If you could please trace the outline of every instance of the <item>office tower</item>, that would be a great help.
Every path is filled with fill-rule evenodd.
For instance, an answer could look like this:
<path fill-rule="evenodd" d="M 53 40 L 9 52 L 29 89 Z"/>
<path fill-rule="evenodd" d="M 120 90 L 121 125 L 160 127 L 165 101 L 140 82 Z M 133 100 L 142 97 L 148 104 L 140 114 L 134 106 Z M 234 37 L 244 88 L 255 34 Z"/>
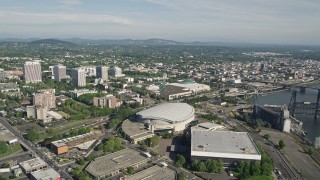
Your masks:
<path fill-rule="evenodd" d="M 110 71 L 110 76 L 115 77 L 122 77 L 125 75 L 123 74 L 122 73 L 122 69 L 116 66 L 115 66 L 111 68 Z"/>
<path fill-rule="evenodd" d="M 77 86 L 80 87 L 86 86 L 86 81 L 85 70 L 82 68 L 75 68 L 71 70 L 73 71 L 71 73 L 72 77 L 72 83 Z"/>
<path fill-rule="evenodd" d="M 51 109 L 56 108 L 56 104 L 55 89 L 47 89 L 45 90 L 40 90 L 36 93 L 33 96 L 33 104 L 37 106 L 45 106 L 49 108 L 47 109 Z"/>
<path fill-rule="evenodd" d="M 96 77 L 102 79 L 100 80 L 107 81 L 108 79 L 108 72 L 109 68 L 106 66 L 97 66 L 96 69 Z"/>
<path fill-rule="evenodd" d="M 42 78 L 41 65 L 39 62 L 26 62 L 24 65 L 24 74 L 25 82 L 28 83 L 33 83 L 42 82 Z"/>
<path fill-rule="evenodd" d="M 34 106 L 27 106 L 26 109 L 27 113 L 27 117 L 29 118 L 33 117 L 33 118 L 41 120 L 45 120 L 47 117 L 48 110 L 47 106 L 38 106 L 32 105 Z"/>
<path fill-rule="evenodd" d="M 66 66 L 60 65 L 55 65 L 53 71 L 54 76 L 54 80 L 61 82 L 59 81 L 64 80 L 66 79 Z"/>

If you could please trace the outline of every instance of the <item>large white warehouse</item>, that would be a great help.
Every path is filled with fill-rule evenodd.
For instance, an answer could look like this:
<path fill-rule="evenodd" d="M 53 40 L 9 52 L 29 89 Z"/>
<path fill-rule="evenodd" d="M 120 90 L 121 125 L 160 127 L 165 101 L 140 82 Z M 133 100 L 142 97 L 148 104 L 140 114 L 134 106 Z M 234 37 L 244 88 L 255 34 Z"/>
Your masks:
<path fill-rule="evenodd" d="M 144 122 L 150 131 L 151 130 L 152 132 L 156 131 L 167 130 L 171 130 L 174 132 L 181 131 L 185 129 L 188 125 L 189 123 L 195 119 L 195 114 L 194 116 L 195 111 L 194 108 L 186 103 L 164 103 L 145 110 L 141 111 L 136 114 L 140 122 Z"/>

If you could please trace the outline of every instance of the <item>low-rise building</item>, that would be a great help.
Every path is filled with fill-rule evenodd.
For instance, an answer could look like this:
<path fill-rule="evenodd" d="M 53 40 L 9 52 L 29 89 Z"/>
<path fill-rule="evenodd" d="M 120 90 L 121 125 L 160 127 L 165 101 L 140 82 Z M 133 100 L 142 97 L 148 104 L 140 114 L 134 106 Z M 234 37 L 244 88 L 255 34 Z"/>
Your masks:
<path fill-rule="evenodd" d="M 48 110 L 47 106 L 38 106 L 34 105 L 32 106 L 27 106 L 26 109 L 27 113 L 27 117 L 30 118 L 32 117 L 36 119 L 45 121 L 46 123 Z"/>
<path fill-rule="evenodd" d="M 95 90 L 83 89 L 78 89 L 80 90 L 76 90 L 70 91 L 71 95 L 72 98 L 75 99 L 79 97 L 79 96 L 84 94 L 99 93 Z"/>
<path fill-rule="evenodd" d="M 38 171 L 31 173 L 31 175 L 30 179 L 33 180 L 60 180 L 60 174 L 56 171 L 53 169 L 51 168 L 49 169 Z"/>
<path fill-rule="evenodd" d="M 48 169 L 48 164 L 41 159 L 39 158 L 34 158 L 36 159 L 32 159 L 19 163 L 19 164 L 25 174 L 27 174 L 27 175 L 33 172 L 39 171 L 40 170 L 44 170 Z"/>
<path fill-rule="evenodd" d="M 101 135 L 101 133 L 95 132 L 92 132 L 72 137 L 59 140 L 51 142 L 51 149 L 54 153 L 58 155 L 67 153 L 68 152 L 70 148 L 74 148 L 81 144 L 98 139 Z"/>
<path fill-rule="evenodd" d="M 97 158 L 94 160 L 87 166 L 86 171 L 97 179 L 99 179 L 108 176 L 113 176 L 120 173 L 120 170 L 129 167 L 138 168 L 142 165 L 146 163 L 149 159 L 147 156 L 140 152 L 132 149 L 123 149 L 125 150 L 118 151 L 101 157 Z"/>
<path fill-rule="evenodd" d="M 175 180 L 176 178 L 176 172 L 173 170 L 169 168 L 165 167 L 161 167 L 158 165 L 156 165 L 149 168 L 139 172 L 131 176 L 124 178 L 127 180 L 164 180 Z"/>
<path fill-rule="evenodd" d="M 93 100 L 93 105 L 96 106 L 106 108 L 104 107 L 109 108 L 115 108 L 119 106 L 119 105 L 118 101 L 116 97 L 112 95 L 108 95 L 104 97 L 94 97 Z"/>
<path fill-rule="evenodd" d="M 250 136 L 247 132 L 218 131 L 191 131 L 191 161 L 200 160 L 198 161 L 210 159 L 221 160 L 223 161 L 225 166 L 228 166 L 232 164 L 241 160 L 254 161 L 261 160 L 261 156 L 253 141 Z"/>

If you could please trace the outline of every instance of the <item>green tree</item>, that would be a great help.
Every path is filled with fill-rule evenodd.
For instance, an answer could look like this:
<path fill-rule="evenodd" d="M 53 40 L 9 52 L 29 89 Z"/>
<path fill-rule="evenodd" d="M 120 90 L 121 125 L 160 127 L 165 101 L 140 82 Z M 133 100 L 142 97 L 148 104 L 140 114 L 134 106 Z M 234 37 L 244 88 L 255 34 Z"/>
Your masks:
<path fill-rule="evenodd" d="M 26 139 L 33 142 L 39 139 L 40 136 L 39 135 L 35 130 L 34 128 L 30 129 L 29 129 L 26 136 Z"/>
<path fill-rule="evenodd" d="M 185 180 L 185 174 L 182 172 L 180 172 L 177 177 L 177 180 Z"/>
<path fill-rule="evenodd" d="M 130 176 L 131 175 L 135 173 L 135 169 L 134 168 L 130 166 L 130 167 L 127 168 L 127 172 Z"/>
<path fill-rule="evenodd" d="M 311 156 L 314 152 L 312 148 L 310 147 L 309 147 L 306 152 Z"/>
<path fill-rule="evenodd" d="M 260 175 L 261 171 L 260 173 L 260 162 L 258 161 L 253 162 L 255 163 L 251 163 L 250 172 L 251 176 L 256 176 Z"/>
<path fill-rule="evenodd" d="M 179 155 L 177 157 L 176 163 L 175 163 L 177 167 L 183 167 L 186 161 L 184 157 L 185 156 Z"/>
<path fill-rule="evenodd" d="M 281 151 L 285 146 L 285 144 L 283 140 L 281 139 L 280 141 L 279 139 L 278 146 Z"/>
<path fill-rule="evenodd" d="M 270 135 L 269 134 L 265 134 L 263 137 L 268 140 L 270 139 Z"/>
<path fill-rule="evenodd" d="M 156 135 L 155 135 L 149 139 L 149 145 L 150 147 L 154 147 L 158 145 L 160 140 L 160 137 Z"/>
<path fill-rule="evenodd" d="M 8 147 L 5 141 L 0 141 L 0 154 L 6 153 L 8 149 Z"/>
<path fill-rule="evenodd" d="M 206 172 L 207 168 L 206 170 L 206 166 L 204 162 L 199 162 L 198 164 L 197 171 L 202 172 Z"/>

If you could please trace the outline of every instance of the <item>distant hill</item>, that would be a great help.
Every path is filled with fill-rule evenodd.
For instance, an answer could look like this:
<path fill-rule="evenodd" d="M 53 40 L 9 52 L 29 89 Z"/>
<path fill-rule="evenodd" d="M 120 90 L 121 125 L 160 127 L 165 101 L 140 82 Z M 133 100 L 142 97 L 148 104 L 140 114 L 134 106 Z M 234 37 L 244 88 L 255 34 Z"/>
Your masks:
<path fill-rule="evenodd" d="M 30 44 L 35 45 L 44 45 L 59 46 L 74 46 L 75 44 L 71 42 L 55 39 L 39 39 L 41 40 L 37 40 L 30 42 Z"/>
<path fill-rule="evenodd" d="M 85 39 L 76 38 L 72 38 L 70 39 L 63 39 L 66 41 L 71 42 L 75 44 L 81 44 L 100 45 L 179 45 L 182 43 L 171 40 L 159 39 L 135 40 L 129 39 L 112 40 L 114 39 L 101 39 L 97 40 Z"/>

